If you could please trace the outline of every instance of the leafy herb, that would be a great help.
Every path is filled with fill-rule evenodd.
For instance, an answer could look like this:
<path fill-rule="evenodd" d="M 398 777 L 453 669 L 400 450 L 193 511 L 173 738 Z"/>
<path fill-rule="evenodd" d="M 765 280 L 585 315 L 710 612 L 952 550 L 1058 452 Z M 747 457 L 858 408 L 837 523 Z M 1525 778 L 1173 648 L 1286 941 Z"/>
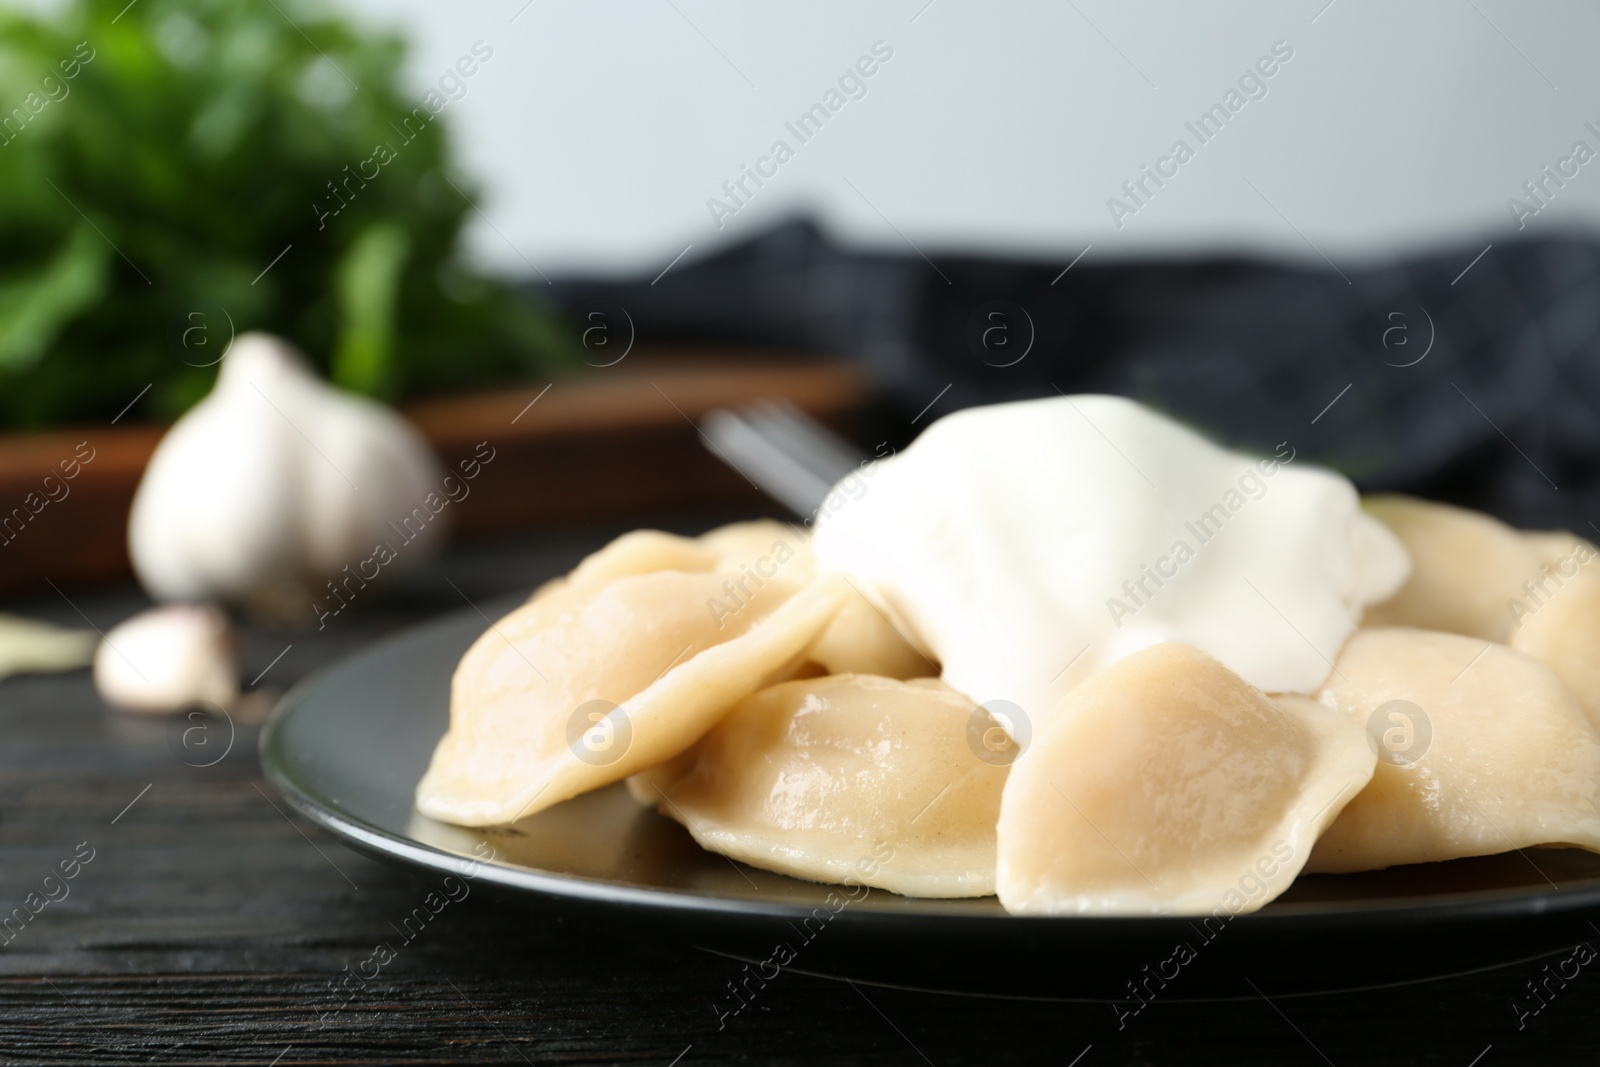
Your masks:
<path fill-rule="evenodd" d="M 571 341 L 552 315 L 527 301 L 507 283 L 475 275 L 454 257 L 473 189 L 450 166 L 442 95 L 407 94 L 398 83 L 403 47 L 397 37 L 360 32 L 318 2 L 241 0 L 69 0 L 46 15 L 0 10 L 0 428 L 109 419 L 150 383 L 134 417 L 173 418 L 207 391 L 231 333 L 263 328 L 294 339 L 339 385 L 384 398 L 519 379 L 568 366 Z"/>

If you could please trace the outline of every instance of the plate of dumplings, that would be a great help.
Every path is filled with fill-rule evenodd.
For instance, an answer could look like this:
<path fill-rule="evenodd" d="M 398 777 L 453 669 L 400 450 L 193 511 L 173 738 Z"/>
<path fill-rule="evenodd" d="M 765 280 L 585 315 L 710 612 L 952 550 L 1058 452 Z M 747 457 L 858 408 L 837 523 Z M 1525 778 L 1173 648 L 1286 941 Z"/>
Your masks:
<path fill-rule="evenodd" d="M 364 852 L 480 882 L 622 935 L 674 938 L 730 956 L 746 994 L 788 969 L 895 986 L 992 995 L 1142 1003 L 1377 987 L 1530 960 L 1583 940 L 1600 905 L 1600 549 L 1575 533 L 1517 530 L 1489 515 L 1405 496 L 1360 497 L 1348 479 L 1295 458 L 1291 441 L 1269 456 L 1228 451 L 1164 415 L 1119 397 L 1074 396 L 972 409 L 940 419 L 899 455 L 862 462 L 805 521 L 750 520 L 690 536 L 640 529 L 613 540 L 524 599 L 451 616 L 390 639 L 302 683 L 281 702 L 261 742 L 268 779 L 298 810 Z"/>

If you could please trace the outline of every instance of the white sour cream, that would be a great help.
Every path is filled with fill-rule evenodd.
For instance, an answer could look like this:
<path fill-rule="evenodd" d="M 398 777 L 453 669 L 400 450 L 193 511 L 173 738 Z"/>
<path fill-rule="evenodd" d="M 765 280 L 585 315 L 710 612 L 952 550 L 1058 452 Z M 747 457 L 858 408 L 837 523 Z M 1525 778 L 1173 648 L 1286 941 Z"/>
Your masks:
<path fill-rule="evenodd" d="M 1255 686 L 1271 692 L 1315 692 L 1366 605 L 1391 596 L 1409 575 L 1410 559 L 1397 537 L 1360 511 L 1355 487 L 1338 474 L 1297 462 L 1288 442 L 1266 459 L 1230 452 L 1144 406 L 1119 397 L 1080 395 L 966 409 L 935 422 L 904 452 L 842 482 L 823 509 L 813 547 L 824 568 L 844 573 L 914 641 L 942 664 L 945 681 L 978 702 L 1015 702 L 1036 725 L 1061 695 L 1106 665 L 1152 644 L 1182 641 L 1205 650 Z"/>

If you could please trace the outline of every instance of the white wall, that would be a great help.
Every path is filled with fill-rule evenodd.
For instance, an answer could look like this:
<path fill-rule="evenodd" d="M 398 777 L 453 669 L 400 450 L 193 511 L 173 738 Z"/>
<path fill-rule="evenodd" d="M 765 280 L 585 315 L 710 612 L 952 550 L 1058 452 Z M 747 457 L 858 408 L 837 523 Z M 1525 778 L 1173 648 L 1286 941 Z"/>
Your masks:
<path fill-rule="evenodd" d="M 1399 248 L 1444 241 L 1487 242 L 1516 229 L 1506 201 L 1581 139 L 1600 152 L 1600 77 L 1600 4 L 1496 0 L 1394 4 L 1357 0 L 1191 4 L 1043 3 L 981 4 L 972 0 L 823 0 L 778 6 L 690 0 L 518 0 L 443 5 L 436 0 L 352 0 L 369 18 L 408 26 L 415 42 L 411 71 L 419 92 L 481 38 L 495 53 L 448 112 L 465 162 L 486 189 L 471 248 L 488 263 L 513 271 L 662 267 L 692 242 L 693 257 L 788 213 L 810 208 L 845 240 L 888 249 L 1015 248 L 1066 261 L 1091 242 L 1096 260 L 1163 249 L 1250 248 L 1321 261 L 1308 240 L 1340 266 Z M 895 53 L 809 145 L 783 129 L 879 39 Z M 1211 143 L 1201 145 L 1184 127 L 1282 39 L 1295 53 Z M 705 201 L 782 136 L 797 154 L 719 231 Z M 1196 155 L 1119 230 L 1106 200 L 1183 137 Z M 1600 218 L 1600 162 L 1583 167 L 1526 228 L 1548 233 Z"/>

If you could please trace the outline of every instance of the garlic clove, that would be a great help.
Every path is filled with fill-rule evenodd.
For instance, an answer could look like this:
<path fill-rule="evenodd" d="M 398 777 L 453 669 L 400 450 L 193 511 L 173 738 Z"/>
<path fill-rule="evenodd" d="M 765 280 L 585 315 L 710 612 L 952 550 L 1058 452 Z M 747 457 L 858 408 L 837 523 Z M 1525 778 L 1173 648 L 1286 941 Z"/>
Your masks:
<path fill-rule="evenodd" d="M 226 614 L 210 605 L 177 604 L 148 609 L 108 631 L 94 654 L 93 672 L 96 689 L 106 703 L 121 710 L 152 715 L 168 714 L 195 703 L 207 703 L 225 710 L 238 698 L 235 641 Z"/>
<path fill-rule="evenodd" d="M 313 618 L 328 581 L 372 556 L 379 542 L 390 546 L 394 571 L 415 564 L 440 545 L 449 514 L 444 514 L 443 471 L 427 445 L 406 421 L 378 403 L 338 391 L 318 380 L 292 346 L 267 334 L 249 333 L 234 339 L 211 393 L 175 423 L 154 454 L 135 497 L 129 527 L 129 550 L 140 581 L 157 600 L 211 600 L 242 603 L 274 615 Z"/>
<path fill-rule="evenodd" d="M 15 674 L 66 671 L 89 665 L 97 640 L 93 631 L 64 629 L 51 624 L 21 617 L 0 614 L 0 679 Z"/>

